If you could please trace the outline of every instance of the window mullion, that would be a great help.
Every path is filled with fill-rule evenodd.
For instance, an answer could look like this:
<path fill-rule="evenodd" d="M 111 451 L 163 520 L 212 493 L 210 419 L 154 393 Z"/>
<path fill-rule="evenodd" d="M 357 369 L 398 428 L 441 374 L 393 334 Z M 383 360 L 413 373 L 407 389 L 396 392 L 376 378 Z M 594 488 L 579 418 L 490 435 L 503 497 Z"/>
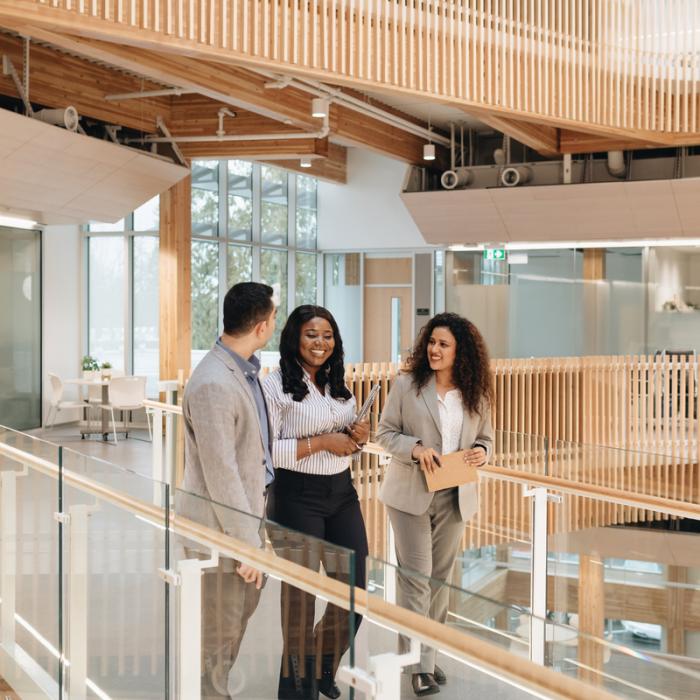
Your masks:
<path fill-rule="evenodd" d="M 218 299 L 218 332 L 220 336 L 223 332 L 223 300 L 227 291 L 227 272 L 229 224 L 228 219 L 228 160 L 219 160 L 218 177 L 219 192 L 218 203 L 218 224 L 217 228 L 219 245 L 218 268 L 218 284 L 219 288 Z"/>
<path fill-rule="evenodd" d="M 124 246 L 126 258 L 124 300 L 125 308 L 124 317 L 125 321 L 124 326 L 124 346 L 123 350 L 124 368 L 125 374 L 129 375 L 133 374 L 133 286 L 134 282 L 133 267 L 133 235 L 127 232 L 124 236 Z M 133 223 L 133 215 L 130 215 L 131 223 Z"/>

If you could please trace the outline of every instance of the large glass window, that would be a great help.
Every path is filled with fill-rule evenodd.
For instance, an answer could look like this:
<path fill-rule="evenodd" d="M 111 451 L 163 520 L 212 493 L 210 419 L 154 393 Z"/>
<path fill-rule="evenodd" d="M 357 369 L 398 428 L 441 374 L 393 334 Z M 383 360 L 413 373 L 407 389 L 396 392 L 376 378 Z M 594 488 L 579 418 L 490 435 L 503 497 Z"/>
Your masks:
<path fill-rule="evenodd" d="M 276 167 L 236 160 L 195 162 L 193 166 L 192 323 L 192 362 L 194 366 L 223 330 L 221 302 L 231 285 L 246 281 L 264 281 L 273 287 L 278 305 L 278 330 L 268 345 L 268 360 L 278 348 L 279 335 L 290 310 L 299 303 L 316 303 L 318 283 L 317 275 L 316 230 L 317 183 L 314 178 L 293 174 Z M 207 216 L 201 214 L 206 208 Z"/>
<path fill-rule="evenodd" d="M 311 249 L 315 249 L 317 240 L 317 207 L 316 203 L 317 193 L 317 188 L 316 179 L 303 176 L 297 176 L 297 183 L 296 233 L 296 245 L 298 248 Z"/>
<path fill-rule="evenodd" d="M 251 246 L 236 245 L 228 245 L 227 276 L 227 287 L 230 287 L 240 282 L 248 282 L 252 280 L 253 250 Z"/>
<path fill-rule="evenodd" d="M 86 233 L 88 294 L 87 304 L 88 320 L 87 346 L 83 352 L 92 356 L 100 363 L 109 362 L 115 370 L 147 378 L 147 396 L 158 397 L 159 363 L 159 197 L 155 197 L 115 224 L 91 222 Z"/>
<path fill-rule="evenodd" d="M 114 237 L 90 237 L 89 242 L 89 269 L 88 282 L 89 294 L 88 317 L 88 352 L 101 363 L 108 362 L 116 369 L 124 369 L 125 311 L 126 307 L 125 262 L 126 255 L 125 240 L 121 235 Z"/>
<path fill-rule="evenodd" d="M 218 333 L 218 319 L 219 297 L 218 268 L 219 254 L 217 242 L 192 241 L 192 250 L 191 283 L 192 297 L 192 340 L 193 358 L 201 358 L 212 346 L 216 340 Z"/>
<path fill-rule="evenodd" d="M 279 337 L 288 315 L 288 299 L 287 295 L 288 285 L 287 251 L 271 249 L 262 249 L 260 256 L 261 281 L 273 287 L 275 301 L 278 305 L 276 328 L 275 333 L 266 347 L 267 350 L 277 350 L 279 346 Z"/>
<path fill-rule="evenodd" d="M 218 195 L 219 187 L 219 172 L 218 161 L 196 161 L 192 167 L 192 235 L 200 235 L 215 236 L 219 234 L 218 224 L 219 216 L 218 209 L 219 199 Z"/>
<path fill-rule="evenodd" d="M 287 246 L 288 239 L 288 184 L 286 171 L 270 166 L 262 165 L 261 170 L 261 188 L 262 192 L 261 215 L 261 239 L 263 243 Z"/>
<path fill-rule="evenodd" d="M 135 210 L 133 216 L 134 219 L 133 226 L 134 231 L 159 231 L 159 197 L 156 196 Z"/>
<path fill-rule="evenodd" d="M 228 239 L 233 240 L 251 240 L 252 234 L 252 214 L 253 210 L 252 179 L 252 164 L 244 161 L 228 161 Z"/>
<path fill-rule="evenodd" d="M 308 304 L 315 304 L 317 300 L 317 257 L 315 253 L 296 252 L 295 269 L 296 280 L 295 289 L 295 305 Z"/>
<path fill-rule="evenodd" d="M 135 236 L 133 241 L 133 371 L 135 375 L 147 377 L 147 396 L 156 396 L 158 392 L 159 366 L 159 238 L 152 236 Z"/>

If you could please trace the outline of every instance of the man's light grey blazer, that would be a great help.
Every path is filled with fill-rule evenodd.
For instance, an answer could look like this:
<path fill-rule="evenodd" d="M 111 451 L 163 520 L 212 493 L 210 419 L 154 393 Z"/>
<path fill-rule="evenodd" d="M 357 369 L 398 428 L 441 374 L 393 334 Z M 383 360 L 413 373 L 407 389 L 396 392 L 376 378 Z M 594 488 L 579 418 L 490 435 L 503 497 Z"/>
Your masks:
<path fill-rule="evenodd" d="M 237 538 L 258 546 L 260 542 L 258 519 L 264 516 L 265 486 L 265 455 L 257 408 L 246 378 L 232 357 L 222 348 L 216 345 L 200 361 L 187 384 L 183 400 L 183 413 L 185 425 L 185 469 L 182 490 L 204 498 L 199 498 L 178 494 L 177 502 L 183 515 L 215 529 L 220 529 Z M 208 499 L 231 508 L 214 508 L 203 499 Z"/>
<path fill-rule="evenodd" d="M 381 416 L 376 438 L 378 443 L 393 456 L 380 490 L 379 499 L 388 506 L 413 515 L 420 515 L 428 510 L 434 494 L 428 491 L 423 473 L 419 465 L 413 463 L 411 456 L 412 451 L 418 441 L 442 454 L 442 442 L 435 376 L 417 393 L 410 374 L 400 374 L 394 381 Z M 492 452 L 493 433 L 490 408 L 484 403 L 481 415 L 473 415 L 465 410 L 459 448 L 468 449 L 477 444 L 484 447 L 489 459 Z M 478 484 L 473 482 L 459 487 L 459 506 L 462 519 L 467 522 L 478 510 Z"/>

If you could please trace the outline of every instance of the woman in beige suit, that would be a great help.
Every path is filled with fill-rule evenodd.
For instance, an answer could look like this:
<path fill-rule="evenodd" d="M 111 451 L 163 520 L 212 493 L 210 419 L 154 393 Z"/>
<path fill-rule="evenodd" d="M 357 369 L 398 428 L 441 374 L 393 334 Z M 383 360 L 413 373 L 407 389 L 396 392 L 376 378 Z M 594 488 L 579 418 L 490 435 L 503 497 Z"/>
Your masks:
<path fill-rule="evenodd" d="M 453 313 L 441 313 L 432 318 L 419 334 L 408 371 L 396 378 L 389 394 L 377 433 L 377 440 L 393 457 L 380 492 L 380 498 L 387 508 L 395 536 L 397 558 L 399 566 L 397 600 L 401 606 L 444 623 L 447 615 L 448 591 L 443 584 L 449 577 L 458 553 L 465 524 L 477 511 L 477 486 L 474 482 L 432 493 L 428 491 L 423 472 L 439 469 L 440 455 L 465 449 L 464 464 L 482 467 L 491 455 L 492 441 L 491 408 L 493 393 L 488 351 L 480 333 L 471 322 Z M 422 646 L 420 663 L 411 669 L 413 690 L 419 696 L 437 693 L 446 680 L 445 674 L 435 664 L 436 650 Z M 400 638 L 400 651 L 408 651 L 409 641 L 405 638 Z M 415 572 L 425 577 L 411 576 L 409 572 Z"/>

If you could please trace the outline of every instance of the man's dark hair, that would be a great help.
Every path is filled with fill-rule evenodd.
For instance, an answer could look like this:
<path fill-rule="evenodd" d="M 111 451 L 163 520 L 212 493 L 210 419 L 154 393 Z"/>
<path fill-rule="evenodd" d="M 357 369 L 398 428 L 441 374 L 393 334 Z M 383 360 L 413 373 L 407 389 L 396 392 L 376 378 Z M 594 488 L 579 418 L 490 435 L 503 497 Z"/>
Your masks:
<path fill-rule="evenodd" d="M 238 336 L 248 334 L 259 322 L 266 321 L 274 307 L 272 287 L 263 283 L 251 282 L 242 282 L 234 285 L 226 294 L 223 305 L 223 313 L 224 331 L 227 335 Z"/>

